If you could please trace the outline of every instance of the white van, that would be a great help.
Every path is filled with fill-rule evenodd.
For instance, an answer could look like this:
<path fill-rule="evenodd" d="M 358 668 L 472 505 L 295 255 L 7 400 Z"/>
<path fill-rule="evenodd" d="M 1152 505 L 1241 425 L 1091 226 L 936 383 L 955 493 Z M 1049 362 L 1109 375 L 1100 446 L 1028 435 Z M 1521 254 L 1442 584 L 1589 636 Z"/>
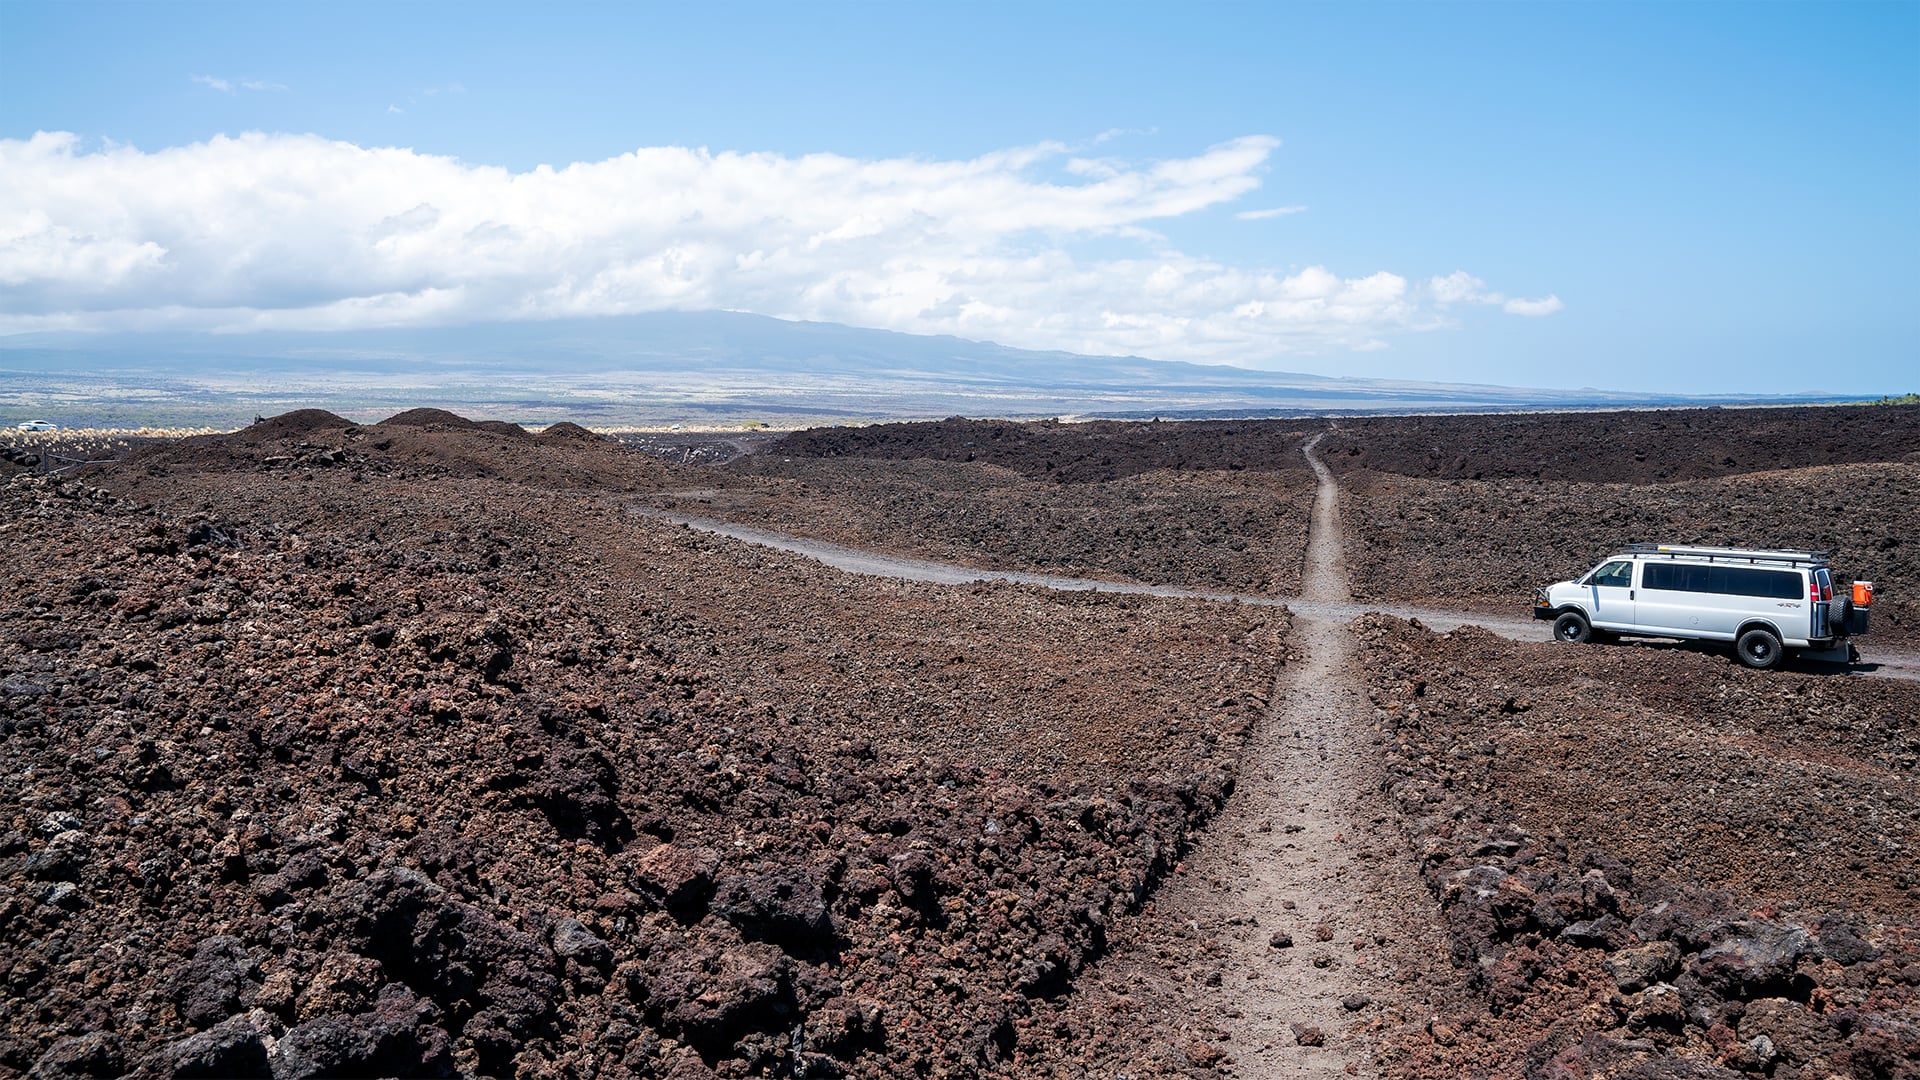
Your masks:
<path fill-rule="evenodd" d="M 1827 552 L 1744 549 L 1641 544 L 1615 555 L 1578 579 L 1534 590 L 1534 618 L 1553 620 L 1556 639 L 1575 643 L 1609 639 L 1621 634 L 1733 642 L 1738 661 L 1753 668 L 1774 668 L 1792 653 L 1808 659 L 1847 662 L 1856 657 L 1847 637 L 1867 633 L 1873 583 L 1856 582 L 1851 595 L 1835 595 Z"/>

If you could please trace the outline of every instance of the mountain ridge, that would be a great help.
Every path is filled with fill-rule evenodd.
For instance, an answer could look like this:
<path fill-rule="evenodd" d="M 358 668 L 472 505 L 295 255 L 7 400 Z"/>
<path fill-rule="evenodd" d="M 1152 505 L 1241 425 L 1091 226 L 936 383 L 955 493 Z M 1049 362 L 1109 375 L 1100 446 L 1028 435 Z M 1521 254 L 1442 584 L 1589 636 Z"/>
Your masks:
<path fill-rule="evenodd" d="M 0 338 L 0 413 L 55 409 L 136 419 L 142 399 L 154 414 L 205 420 L 310 405 L 357 410 L 438 403 L 483 416 L 610 423 L 737 422 L 762 413 L 804 423 L 965 415 L 1037 416 L 1225 416 L 1312 412 L 1450 411 L 1809 401 L 1807 397 L 1687 397 L 1586 389 L 1576 391 L 1413 380 L 1367 379 L 1015 348 L 990 342 L 789 320 L 737 312 L 705 311 L 342 331 L 30 333 Z"/>

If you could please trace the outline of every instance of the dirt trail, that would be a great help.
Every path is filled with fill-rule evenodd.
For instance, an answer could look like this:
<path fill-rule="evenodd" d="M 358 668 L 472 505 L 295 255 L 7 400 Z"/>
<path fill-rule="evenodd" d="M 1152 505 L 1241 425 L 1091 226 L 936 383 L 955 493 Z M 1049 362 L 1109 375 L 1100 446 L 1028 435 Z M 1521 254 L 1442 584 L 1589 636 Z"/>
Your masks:
<path fill-rule="evenodd" d="M 1305 598 L 1291 643 L 1298 655 L 1275 691 L 1273 712 L 1253 737 L 1233 800 L 1198 840 L 1186 870 L 1162 887 L 1155 903 L 1159 918 L 1211 939 L 1216 948 L 1191 956 L 1176 952 L 1165 963 L 1139 953 L 1120 957 L 1166 1007 L 1187 1009 L 1227 1032 L 1236 1076 L 1255 1078 L 1362 1076 L 1378 1072 L 1363 1031 L 1405 1020 L 1395 988 L 1401 967 L 1428 968 L 1441 945 L 1437 914 L 1422 885 L 1393 853 L 1401 842 L 1383 834 L 1387 816 L 1365 811 L 1376 801 L 1367 764 L 1372 748 L 1360 721 L 1370 707 L 1350 668 L 1354 646 L 1344 613 L 1347 597 L 1334 480 L 1313 455 L 1318 436 L 1305 447 L 1319 480 L 1303 576 Z"/>

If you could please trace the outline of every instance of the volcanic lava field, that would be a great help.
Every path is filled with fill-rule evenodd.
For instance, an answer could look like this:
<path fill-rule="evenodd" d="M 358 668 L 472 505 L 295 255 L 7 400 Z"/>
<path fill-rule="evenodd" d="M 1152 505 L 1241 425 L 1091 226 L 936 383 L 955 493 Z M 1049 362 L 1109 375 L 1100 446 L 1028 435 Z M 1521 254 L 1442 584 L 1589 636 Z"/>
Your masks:
<path fill-rule="evenodd" d="M 1920 681 L 1911 680 L 1920 627 L 1920 407 L 1880 407 L 1158 423 L 949 421 L 811 430 L 768 441 L 629 447 L 565 423 L 539 433 L 423 408 L 366 426 L 310 409 L 227 434 L 141 441 L 118 461 L 45 476 L 21 447 L 0 455 L 0 1076 L 1003 1077 L 1807 1078 L 1920 1077 Z M 1657 643 L 1565 646 L 1525 621 L 1530 587 L 1581 573 L 1619 545 L 1640 540 L 1831 548 L 1838 573 L 1879 586 L 1861 663 L 1749 672 L 1718 651 Z M 895 559 L 863 575 L 711 530 L 743 527 Z M 1049 577 L 942 584 L 884 568 L 935 565 Z M 1441 634 L 1422 613 L 1445 608 L 1468 623 Z"/>

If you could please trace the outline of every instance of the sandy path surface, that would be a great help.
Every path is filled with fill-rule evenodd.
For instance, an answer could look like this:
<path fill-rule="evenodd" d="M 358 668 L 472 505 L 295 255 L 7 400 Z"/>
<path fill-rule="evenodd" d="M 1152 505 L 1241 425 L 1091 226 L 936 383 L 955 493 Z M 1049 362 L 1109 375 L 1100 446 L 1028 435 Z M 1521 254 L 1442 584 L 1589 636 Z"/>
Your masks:
<path fill-rule="evenodd" d="M 1355 642 L 1342 614 L 1349 608 L 1334 480 L 1312 453 L 1318 435 L 1304 447 L 1319 480 L 1304 568 L 1302 605 L 1291 644 L 1297 656 L 1276 688 L 1272 711 L 1250 743 L 1235 796 L 1199 838 L 1184 873 L 1168 881 L 1155 899 L 1157 918 L 1176 927 L 1182 923 L 1213 941 L 1216 949 L 1158 957 L 1135 951 L 1116 957 L 1163 1011 L 1184 1009 L 1225 1031 L 1237 1075 L 1256 1079 L 1377 1075 L 1365 1032 L 1419 1020 L 1401 970 L 1446 969 L 1441 928 L 1433 901 L 1404 860 L 1389 857 L 1404 845 L 1377 804 L 1363 691 L 1350 672 Z M 1173 1015 L 1160 1021 L 1169 1028 L 1186 1027 Z"/>

